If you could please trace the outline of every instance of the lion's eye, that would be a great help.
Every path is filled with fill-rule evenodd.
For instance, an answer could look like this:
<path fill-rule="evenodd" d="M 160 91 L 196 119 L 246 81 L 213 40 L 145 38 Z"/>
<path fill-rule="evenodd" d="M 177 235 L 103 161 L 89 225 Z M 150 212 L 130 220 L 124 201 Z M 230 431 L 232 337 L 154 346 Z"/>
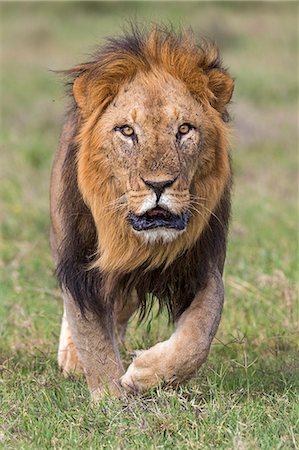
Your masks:
<path fill-rule="evenodd" d="M 180 135 L 184 135 L 188 134 L 191 129 L 193 128 L 192 125 L 188 124 L 189 123 L 185 123 L 181 125 L 180 125 L 178 129 L 178 134 Z"/>
<path fill-rule="evenodd" d="M 135 133 L 133 128 L 127 125 L 123 125 L 125 126 L 117 127 L 115 129 L 116 131 L 120 131 L 123 135 L 123 136 L 127 137 L 131 137 L 135 136 Z"/>

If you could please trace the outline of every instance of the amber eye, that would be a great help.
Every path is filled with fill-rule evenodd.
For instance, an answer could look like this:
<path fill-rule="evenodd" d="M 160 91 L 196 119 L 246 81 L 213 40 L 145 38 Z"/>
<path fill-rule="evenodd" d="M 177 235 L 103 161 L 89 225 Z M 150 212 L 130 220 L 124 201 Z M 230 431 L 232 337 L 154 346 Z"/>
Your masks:
<path fill-rule="evenodd" d="M 120 131 L 123 135 L 123 136 L 128 137 L 133 137 L 135 134 L 134 129 L 131 127 L 127 125 L 123 125 L 125 126 L 117 127 L 115 129 L 116 131 Z"/>
<path fill-rule="evenodd" d="M 178 129 L 179 136 L 180 135 L 185 135 L 193 128 L 190 124 L 186 123 L 185 123 L 181 125 L 180 125 Z"/>

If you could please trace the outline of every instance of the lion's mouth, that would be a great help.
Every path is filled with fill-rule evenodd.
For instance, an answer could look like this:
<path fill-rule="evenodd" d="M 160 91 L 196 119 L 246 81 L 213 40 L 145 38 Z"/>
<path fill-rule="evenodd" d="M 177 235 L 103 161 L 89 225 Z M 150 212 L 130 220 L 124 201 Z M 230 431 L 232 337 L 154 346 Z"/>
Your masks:
<path fill-rule="evenodd" d="M 187 211 L 179 215 L 174 214 L 167 210 L 163 208 L 159 207 L 155 207 L 155 208 L 148 210 L 145 214 L 141 215 L 136 215 L 130 211 L 128 215 L 128 219 L 131 225 L 135 231 L 141 231 L 159 228 L 167 228 L 174 229 L 179 231 L 183 231 L 186 227 L 188 223 L 190 215 Z"/>

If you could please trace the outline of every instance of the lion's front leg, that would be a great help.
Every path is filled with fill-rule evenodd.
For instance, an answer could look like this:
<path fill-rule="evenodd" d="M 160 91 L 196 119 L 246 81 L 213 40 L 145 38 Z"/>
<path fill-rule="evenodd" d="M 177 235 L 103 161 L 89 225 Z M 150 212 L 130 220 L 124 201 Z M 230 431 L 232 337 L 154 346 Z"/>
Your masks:
<path fill-rule="evenodd" d="M 162 381 L 173 383 L 178 383 L 191 378 L 205 361 L 208 355 L 211 343 L 217 330 L 221 316 L 224 296 L 222 279 L 220 274 L 212 272 L 210 276 L 208 284 L 205 290 L 199 292 L 188 309 L 182 314 L 177 323 L 176 330 L 168 340 L 157 344 L 149 349 L 138 353 L 125 374 L 121 379 L 121 383 L 124 388 L 130 391 L 143 391 L 157 384 Z"/>
<path fill-rule="evenodd" d="M 64 304 L 67 321 L 72 338 L 90 390 L 92 396 L 95 401 L 106 391 L 116 395 L 120 395 L 119 379 L 124 373 L 123 367 L 119 355 L 114 330 L 113 315 L 108 312 L 100 317 L 96 314 L 87 310 L 84 317 L 72 298 L 68 295 L 64 294 Z"/>

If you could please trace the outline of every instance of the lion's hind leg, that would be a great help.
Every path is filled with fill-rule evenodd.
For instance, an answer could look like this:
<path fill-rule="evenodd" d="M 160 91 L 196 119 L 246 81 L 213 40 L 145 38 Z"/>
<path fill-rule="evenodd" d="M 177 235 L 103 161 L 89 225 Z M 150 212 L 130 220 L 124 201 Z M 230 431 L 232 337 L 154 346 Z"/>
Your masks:
<path fill-rule="evenodd" d="M 119 343 L 123 345 L 125 344 L 125 338 L 128 322 L 131 317 L 137 309 L 139 305 L 139 300 L 136 291 L 133 291 L 131 295 L 123 302 L 119 302 L 116 308 L 116 333 Z"/>
<path fill-rule="evenodd" d="M 79 359 L 77 351 L 71 335 L 70 329 L 68 323 L 65 313 L 64 313 L 62 321 L 58 353 L 58 364 L 64 375 L 67 376 L 73 373 L 79 374 L 83 373 L 83 369 Z"/>

